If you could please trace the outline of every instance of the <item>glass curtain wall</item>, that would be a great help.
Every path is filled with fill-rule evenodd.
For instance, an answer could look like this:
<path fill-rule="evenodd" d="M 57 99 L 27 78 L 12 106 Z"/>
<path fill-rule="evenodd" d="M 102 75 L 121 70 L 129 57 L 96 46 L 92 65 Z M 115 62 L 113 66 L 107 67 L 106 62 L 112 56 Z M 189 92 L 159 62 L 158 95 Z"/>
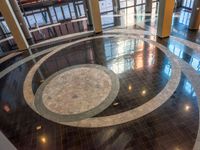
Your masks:
<path fill-rule="evenodd" d="M 194 2 L 194 0 L 183 0 L 182 3 L 182 7 L 183 7 L 187 8 L 192 9 Z"/>
<path fill-rule="evenodd" d="M 137 22 L 141 22 L 145 19 L 144 15 L 138 15 L 145 13 L 145 6 L 146 0 L 104 0 L 99 0 L 100 10 L 102 18 L 102 24 L 103 28 L 109 28 L 115 26 L 121 26 L 125 27 L 132 26 Z M 158 1 L 156 0 L 153 1 L 152 10 L 152 14 L 156 14 L 158 9 Z M 115 7 L 117 7 L 113 5 L 113 1 L 115 1 L 116 4 L 118 2 L 119 6 L 119 11 L 116 12 Z M 134 15 L 135 13 L 135 17 Z"/>
<path fill-rule="evenodd" d="M 22 11 L 24 18 L 25 21 L 33 37 L 33 39 L 36 43 L 44 40 L 59 36 L 88 30 L 87 25 L 87 21 L 85 11 L 84 0 L 39 0 L 41 1 L 35 0 L 28 1 L 26 0 L 18 0 L 18 3 Z M 10 31 L 4 19 L 0 13 L 0 51 L 6 50 L 7 51 L 14 49 L 16 49 L 16 45 L 12 38 L 11 32 Z M 10 45 L 10 47 L 6 46 L 5 45 L 5 42 L 9 43 L 7 44 L 6 45 Z"/>
<path fill-rule="evenodd" d="M 2 16 L 0 18 L 0 56 L 5 52 L 8 50 L 12 50 L 17 48 L 17 46 L 13 38 L 10 30 L 7 24 Z"/>
<path fill-rule="evenodd" d="M 28 8 L 27 6 L 19 2 L 21 8 L 22 8 L 24 15 L 24 17 L 30 29 L 40 26 L 39 27 L 55 23 L 72 20 L 74 19 L 78 19 L 86 16 L 85 14 L 85 10 L 83 2 L 83 0 L 74 0 L 72 1 L 63 1 L 59 3 L 50 3 L 46 4 L 46 2 L 42 2 L 41 4 L 38 4 L 40 8 L 36 8 L 35 10 L 34 6 L 31 11 L 26 10 L 26 6 Z"/>
<path fill-rule="evenodd" d="M 33 37 L 33 39 L 36 43 L 44 40 L 63 35 L 90 30 L 90 29 L 87 25 L 85 2 L 84 0 L 39 0 L 41 1 L 35 0 L 28 1 L 26 0 L 18 0 L 18 3 L 23 13 L 25 21 Z M 118 15 L 114 11 L 113 0 L 99 0 L 100 11 L 102 15 L 103 21 L 103 28 L 112 27 L 117 20 L 113 18 L 114 15 Z M 144 13 L 146 0 L 118 0 L 119 4 L 120 13 L 131 12 L 129 11 L 134 11 L 134 13 Z M 16 48 L 16 44 L 14 42 L 11 38 L 12 38 L 11 34 L 3 18 L 4 17 L 0 17 L 0 28 L 1 30 L 0 35 L 0 39 L 4 39 L 9 37 L 11 39 L 8 43 L 13 47 L 8 49 L 10 50 Z M 157 1 L 153 1 L 153 10 L 157 5 Z M 111 17 L 104 17 L 105 13 L 108 16 L 110 15 Z M 131 24 L 132 22 L 128 23 Z"/>
<path fill-rule="evenodd" d="M 83 0 L 64 0 L 44 1 L 45 0 L 38 2 L 33 6 L 35 7 L 31 7 L 32 3 L 25 4 L 21 2 L 23 1 L 19 1 L 19 4 L 23 12 L 24 16 L 24 18 L 31 32 L 35 42 L 37 42 L 51 38 L 68 34 L 72 33 L 81 32 L 87 30 L 88 30 L 84 4 Z M 85 18 L 81 21 L 74 21 L 72 20 L 77 20 L 83 18 Z"/>

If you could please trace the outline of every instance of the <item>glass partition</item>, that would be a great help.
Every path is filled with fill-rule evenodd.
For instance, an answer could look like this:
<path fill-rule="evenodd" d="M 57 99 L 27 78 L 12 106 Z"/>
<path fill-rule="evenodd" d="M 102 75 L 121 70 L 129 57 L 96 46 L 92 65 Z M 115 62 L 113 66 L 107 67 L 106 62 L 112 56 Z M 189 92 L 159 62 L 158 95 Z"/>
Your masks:
<path fill-rule="evenodd" d="M 17 48 L 17 46 L 13 38 L 10 30 L 7 24 L 2 16 L 0 18 L 0 56 L 5 52 L 12 50 Z"/>

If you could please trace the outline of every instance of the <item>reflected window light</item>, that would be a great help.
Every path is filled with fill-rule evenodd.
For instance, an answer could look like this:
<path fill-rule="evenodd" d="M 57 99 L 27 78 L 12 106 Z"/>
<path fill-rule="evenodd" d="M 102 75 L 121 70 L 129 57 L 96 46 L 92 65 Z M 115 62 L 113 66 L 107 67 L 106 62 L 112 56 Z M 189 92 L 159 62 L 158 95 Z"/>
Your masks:
<path fill-rule="evenodd" d="M 154 54 L 152 53 L 150 53 L 148 57 L 148 66 L 152 66 L 154 64 L 155 60 Z"/>
<path fill-rule="evenodd" d="M 189 94 L 191 94 L 192 90 L 192 85 L 187 81 L 186 80 L 184 87 L 185 91 Z"/>
<path fill-rule="evenodd" d="M 175 47 L 174 52 L 174 54 L 180 58 L 183 58 L 183 50 L 182 50 L 179 48 Z"/>
<path fill-rule="evenodd" d="M 192 8 L 194 3 L 194 0 L 183 0 L 182 5 L 183 7 Z"/>
<path fill-rule="evenodd" d="M 112 64 L 111 69 L 111 70 L 117 74 L 119 74 L 123 72 L 124 72 L 124 63 L 122 60 L 119 64 L 119 62 Z"/>
<path fill-rule="evenodd" d="M 189 21 L 191 16 L 191 13 L 190 12 L 182 11 L 181 10 L 180 20 L 179 18 L 179 23 L 181 23 L 185 25 L 189 25 Z"/>
<path fill-rule="evenodd" d="M 141 58 L 140 60 L 138 59 L 135 64 L 137 66 L 133 67 L 136 69 L 140 69 L 144 67 L 143 60 Z"/>
<path fill-rule="evenodd" d="M 196 93 L 194 91 L 192 95 L 194 97 L 196 97 Z"/>
<path fill-rule="evenodd" d="M 126 59 L 122 57 L 121 59 L 120 57 L 120 59 L 116 61 L 112 61 L 107 65 L 109 69 L 110 69 L 117 74 L 119 74 L 127 70 L 130 70 L 132 66 L 132 59 L 130 58 Z"/>
<path fill-rule="evenodd" d="M 113 42 L 109 41 L 105 41 L 104 48 L 105 50 L 106 60 L 108 60 L 116 58 L 123 56 L 127 54 L 131 54 L 134 53 L 134 42 L 132 39 L 130 40 Z"/>
<path fill-rule="evenodd" d="M 192 58 L 190 62 L 191 66 L 197 71 L 199 71 L 200 69 L 200 60 L 199 62 L 196 58 Z"/>
<path fill-rule="evenodd" d="M 191 94 L 194 98 L 196 95 L 196 94 L 190 82 L 186 80 L 184 83 L 184 89 L 187 94 Z"/>
<path fill-rule="evenodd" d="M 149 44 L 149 48 L 152 49 L 155 47 L 153 44 Z M 155 37 L 150 37 L 150 39 L 155 40 L 153 38 Z"/>
<path fill-rule="evenodd" d="M 136 69 L 140 69 L 144 67 L 143 53 L 142 51 L 141 53 L 136 56 L 135 59 L 135 64 L 134 68 Z"/>
<path fill-rule="evenodd" d="M 164 70 L 165 76 L 166 74 L 169 78 L 170 77 L 172 72 L 171 67 L 170 63 L 169 65 L 168 63 L 167 65 L 165 65 Z"/>
<path fill-rule="evenodd" d="M 182 49 L 178 47 L 174 44 L 172 45 L 171 43 L 169 46 L 169 50 L 174 54 L 180 58 L 183 58 L 183 49 Z"/>

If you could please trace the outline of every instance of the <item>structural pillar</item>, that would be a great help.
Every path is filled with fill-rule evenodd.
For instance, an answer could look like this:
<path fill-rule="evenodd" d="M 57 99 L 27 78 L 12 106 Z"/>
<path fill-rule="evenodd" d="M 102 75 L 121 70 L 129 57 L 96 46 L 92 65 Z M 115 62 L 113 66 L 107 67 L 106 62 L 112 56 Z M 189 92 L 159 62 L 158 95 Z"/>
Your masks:
<path fill-rule="evenodd" d="M 192 12 L 189 25 L 189 29 L 192 30 L 198 30 L 199 29 L 200 21 L 200 0 L 195 0 L 193 6 Z"/>
<path fill-rule="evenodd" d="M 99 0 L 88 0 L 89 11 L 91 18 L 93 26 L 93 28 L 96 34 L 97 33 L 101 33 L 102 31 L 101 17 L 99 5 Z"/>
<path fill-rule="evenodd" d="M 21 28 L 18 21 L 12 8 L 10 4 L 9 0 L 2 0 L 0 6 L 0 11 L 2 14 L 12 34 L 17 45 L 20 50 L 28 49 L 29 46 L 27 41 Z"/>
<path fill-rule="evenodd" d="M 23 32 L 29 44 L 33 44 L 34 42 L 32 38 L 32 36 L 29 30 L 23 17 L 23 15 L 19 6 L 17 0 L 9 0 L 10 3 L 17 19 L 19 23 L 19 25 L 20 25 Z"/>
<path fill-rule="evenodd" d="M 145 9 L 145 13 L 151 13 L 152 11 L 152 0 L 146 0 Z"/>
<path fill-rule="evenodd" d="M 159 10 L 157 30 L 157 36 L 161 38 L 169 37 L 171 32 L 171 28 L 173 12 L 174 8 L 174 0 L 160 0 L 159 3 Z"/>

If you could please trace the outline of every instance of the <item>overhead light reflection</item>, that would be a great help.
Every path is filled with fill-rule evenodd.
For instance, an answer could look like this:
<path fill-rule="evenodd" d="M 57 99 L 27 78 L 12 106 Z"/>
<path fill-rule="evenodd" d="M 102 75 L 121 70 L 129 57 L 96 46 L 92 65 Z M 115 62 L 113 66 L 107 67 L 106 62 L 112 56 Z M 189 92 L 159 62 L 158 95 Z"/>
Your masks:
<path fill-rule="evenodd" d="M 133 90 L 132 89 L 132 85 L 129 85 L 128 88 L 129 91 Z"/>
<path fill-rule="evenodd" d="M 143 95 L 141 96 L 145 96 L 146 94 L 146 90 L 142 90 L 141 94 Z"/>
<path fill-rule="evenodd" d="M 189 105 L 185 105 L 185 109 L 184 107 L 185 111 L 189 111 L 191 108 L 191 106 Z"/>
<path fill-rule="evenodd" d="M 114 105 L 112 106 L 116 106 L 120 103 L 116 102 L 112 104 Z"/>
<path fill-rule="evenodd" d="M 3 108 L 4 111 L 6 112 L 10 112 L 10 107 L 8 105 L 4 105 Z"/>
<path fill-rule="evenodd" d="M 182 150 L 178 147 L 175 147 L 175 150 Z"/>
<path fill-rule="evenodd" d="M 41 136 L 40 139 L 41 143 L 45 144 L 47 141 L 46 137 L 45 136 Z"/>
<path fill-rule="evenodd" d="M 39 125 L 36 127 L 36 130 L 40 130 L 42 127 L 43 126 Z"/>

